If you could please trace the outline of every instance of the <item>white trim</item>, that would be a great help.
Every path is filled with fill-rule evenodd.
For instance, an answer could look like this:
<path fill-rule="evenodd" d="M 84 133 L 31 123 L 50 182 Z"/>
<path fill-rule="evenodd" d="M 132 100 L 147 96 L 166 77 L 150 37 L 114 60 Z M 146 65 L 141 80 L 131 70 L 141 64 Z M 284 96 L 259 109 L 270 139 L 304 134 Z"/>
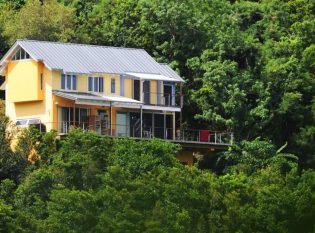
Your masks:
<path fill-rule="evenodd" d="M 95 102 L 91 101 L 79 100 L 75 100 L 75 104 L 85 105 L 89 105 L 102 106 L 110 106 L 110 105 L 109 101 L 108 103 L 106 103 L 99 101 L 97 102 L 96 100 Z"/>
<path fill-rule="evenodd" d="M 126 72 L 126 74 L 134 78 L 136 78 L 142 80 L 158 80 L 163 81 L 176 82 L 180 82 L 180 81 L 174 78 L 169 77 L 159 74 L 140 73 L 132 72 Z"/>
<path fill-rule="evenodd" d="M 162 111 L 177 112 L 181 112 L 181 108 L 179 107 L 173 107 L 155 106 L 147 105 L 143 105 L 142 109 L 143 108 L 145 110 L 158 110 Z"/>
<path fill-rule="evenodd" d="M 33 60 L 38 62 L 39 61 L 43 62 L 44 65 L 50 70 L 56 70 L 47 65 L 48 64 L 41 59 L 36 58 L 36 57 L 21 45 L 19 40 L 17 40 L 13 45 L 2 58 L 0 61 L 0 66 L 2 66 L 1 70 L 0 68 L 0 73 L 1 75 L 9 62 L 13 61 L 12 59 L 13 53 L 17 52 L 18 46 L 21 48 L 23 48 L 29 55 L 31 59 L 23 59 L 26 60 Z M 7 58 L 11 57 L 11 59 L 10 60 Z M 19 60 L 17 61 L 21 61 L 23 60 Z"/>
<path fill-rule="evenodd" d="M 125 108 L 140 109 L 142 105 L 138 104 L 129 103 L 113 102 L 112 101 L 112 106 L 117 107 Z"/>

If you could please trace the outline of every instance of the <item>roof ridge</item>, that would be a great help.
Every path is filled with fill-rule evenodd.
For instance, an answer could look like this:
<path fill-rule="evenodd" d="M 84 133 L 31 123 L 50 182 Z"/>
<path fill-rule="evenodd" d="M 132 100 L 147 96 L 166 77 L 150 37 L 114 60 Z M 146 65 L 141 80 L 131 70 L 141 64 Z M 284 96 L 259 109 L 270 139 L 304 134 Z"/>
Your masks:
<path fill-rule="evenodd" d="M 138 48 L 124 47 L 120 47 L 110 46 L 100 45 L 88 44 L 84 44 L 68 42 L 64 42 L 48 41 L 35 40 L 23 39 L 17 39 L 16 41 L 34 42 L 49 43 L 54 44 L 71 45 L 83 46 L 92 47 L 110 48 L 117 49 L 122 49 L 135 50 L 139 50 L 147 52 L 146 51 L 146 50 L 142 48 Z"/>

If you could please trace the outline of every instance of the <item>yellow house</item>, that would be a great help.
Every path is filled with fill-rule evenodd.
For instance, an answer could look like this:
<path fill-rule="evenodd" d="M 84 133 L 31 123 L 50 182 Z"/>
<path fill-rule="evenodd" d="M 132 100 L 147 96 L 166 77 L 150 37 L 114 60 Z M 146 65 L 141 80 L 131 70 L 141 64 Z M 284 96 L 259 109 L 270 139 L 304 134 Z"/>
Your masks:
<path fill-rule="evenodd" d="M 144 49 L 123 48 L 76 44 L 26 40 L 18 40 L 0 61 L 0 74 L 5 76 L 6 104 L 6 114 L 19 126 L 35 124 L 40 125 L 41 129 L 48 131 L 55 128 L 61 135 L 67 132 L 71 126 L 79 127 L 96 131 L 100 134 L 121 137 L 129 137 L 147 138 L 156 137 L 166 139 L 175 139 L 176 128 L 180 128 L 180 124 L 176 118 L 181 111 L 182 95 L 178 94 L 183 79 L 166 64 L 158 64 Z"/>
<path fill-rule="evenodd" d="M 183 131 L 181 124 L 181 114 L 183 102 L 182 93 L 182 84 L 184 80 L 166 64 L 157 63 L 144 49 L 108 47 L 91 45 L 25 40 L 18 40 L 0 61 L 0 75 L 5 76 L 5 82 L 0 88 L 5 88 L 6 104 L 6 114 L 17 126 L 24 127 L 30 125 L 36 125 L 42 131 L 57 130 L 59 134 L 66 134 L 71 127 L 78 127 L 89 130 L 93 130 L 100 134 L 114 137 L 159 138 L 170 140 L 182 144 L 184 148 L 179 155 L 183 162 L 190 165 L 193 163 L 193 154 L 203 149 L 210 151 L 227 147 L 231 141 L 231 134 L 226 132 L 211 132 L 207 130 L 197 130 Z"/>

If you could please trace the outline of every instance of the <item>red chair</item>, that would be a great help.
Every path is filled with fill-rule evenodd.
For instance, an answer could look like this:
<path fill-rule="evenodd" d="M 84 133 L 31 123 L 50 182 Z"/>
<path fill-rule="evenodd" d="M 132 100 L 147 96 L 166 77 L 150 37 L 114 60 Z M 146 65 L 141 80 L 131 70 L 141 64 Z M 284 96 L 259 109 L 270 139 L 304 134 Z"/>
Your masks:
<path fill-rule="evenodd" d="M 209 130 L 200 130 L 199 133 L 199 137 L 201 142 L 209 142 L 210 140 L 210 135 Z"/>

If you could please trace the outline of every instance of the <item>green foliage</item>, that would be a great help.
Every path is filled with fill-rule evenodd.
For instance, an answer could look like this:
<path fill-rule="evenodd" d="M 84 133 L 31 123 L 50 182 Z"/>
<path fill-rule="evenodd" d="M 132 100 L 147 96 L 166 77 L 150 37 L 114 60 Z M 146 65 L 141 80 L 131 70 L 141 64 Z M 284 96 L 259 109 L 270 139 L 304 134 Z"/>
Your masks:
<path fill-rule="evenodd" d="M 73 27 L 74 25 L 73 9 L 57 2 L 57 0 L 49 0 L 45 1 L 35 0 L 27 0 L 25 5 L 21 7 L 20 11 L 13 11 L 12 13 L 5 23 L 4 28 L 3 35 L 8 38 L 8 43 L 13 44 L 16 39 L 33 39 L 55 41 L 61 41 L 66 42 L 70 40 L 74 37 Z"/>
<path fill-rule="evenodd" d="M 51 193 L 50 197 L 51 201 L 49 202 L 48 207 L 49 216 L 45 222 L 45 226 L 44 229 L 46 229 L 50 232 L 96 232 L 92 229 L 95 227 L 97 220 L 97 215 L 95 211 L 97 208 L 97 204 L 93 195 L 88 192 L 84 191 L 73 190 L 63 189 L 56 189 Z"/>
<path fill-rule="evenodd" d="M 164 142 L 158 139 L 140 141 L 140 142 L 131 139 L 129 140 L 125 140 L 115 139 L 113 147 L 113 153 L 110 154 L 109 159 L 109 165 L 112 165 L 122 167 L 130 172 L 131 174 L 138 175 L 142 173 L 151 171 L 156 168 L 160 166 L 172 167 L 178 165 L 177 159 L 173 156 L 179 151 L 179 146 L 174 144 Z"/>
<path fill-rule="evenodd" d="M 72 130 L 67 137 L 60 142 L 56 141 L 59 146 L 51 150 L 50 163 L 41 163 L 27 174 L 25 178 L 16 185 L 10 180 L 3 180 L 0 184 L 0 215 L 5 217 L 0 226 L 6 230 L 33 232 L 159 232 L 311 232 L 315 230 L 313 219 L 315 218 L 315 174 L 313 170 L 299 172 L 297 161 L 284 155 L 286 145 L 277 150 L 269 141 L 258 139 L 251 142 L 243 141 L 239 147 L 230 149 L 226 157 L 234 159 L 235 164 L 230 166 L 223 175 L 217 176 L 211 172 L 193 167 L 182 166 L 175 158 L 178 147 L 170 143 L 159 140 L 151 140 L 137 141 L 129 139 L 112 139 L 101 137 L 94 133 L 80 130 Z M 51 148 L 51 144 L 46 145 L 43 135 L 35 140 L 35 144 L 45 153 Z"/>
<path fill-rule="evenodd" d="M 12 206 L 8 205 L 5 204 L 1 198 L 0 201 L 0 232 L 17 232 L 20 230 L 14 219 L 14 213 L 12 209 Z"/>

